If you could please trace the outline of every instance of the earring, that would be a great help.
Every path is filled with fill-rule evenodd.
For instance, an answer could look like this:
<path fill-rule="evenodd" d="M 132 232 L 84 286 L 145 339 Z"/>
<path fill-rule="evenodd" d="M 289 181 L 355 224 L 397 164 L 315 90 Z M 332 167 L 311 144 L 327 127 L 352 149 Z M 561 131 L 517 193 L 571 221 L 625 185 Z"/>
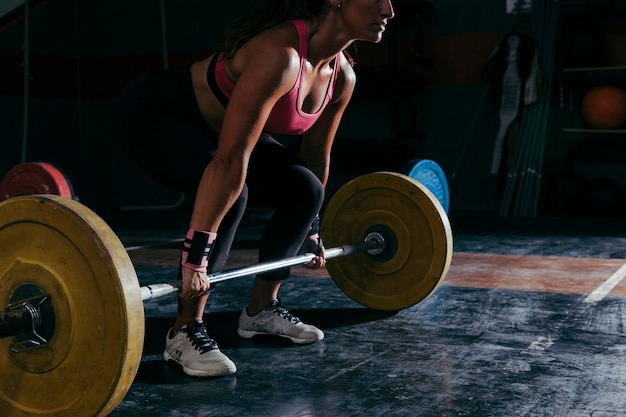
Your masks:
<path fill-rule="evenodd" d="M 336 7 L 339 9 L 343 6 L 342 5 L 339 1 L 339 4 L 338 2 Z"/>

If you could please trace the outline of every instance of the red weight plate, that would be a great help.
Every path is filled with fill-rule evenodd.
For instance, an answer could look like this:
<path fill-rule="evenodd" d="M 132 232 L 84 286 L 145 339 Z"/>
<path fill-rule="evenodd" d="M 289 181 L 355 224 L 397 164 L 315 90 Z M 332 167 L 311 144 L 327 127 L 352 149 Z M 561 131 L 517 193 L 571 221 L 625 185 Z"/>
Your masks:
<path fill-rule="evenodd" d="M 75 198 L 70 181 L 59 169 L 49 163 L 41 162 L 29 162 L 19 164 L 10 169 L 0 184 L 0 201 L 13 197 L 26 195 L 47 194 L 51 194 L 73 199 Z"/>

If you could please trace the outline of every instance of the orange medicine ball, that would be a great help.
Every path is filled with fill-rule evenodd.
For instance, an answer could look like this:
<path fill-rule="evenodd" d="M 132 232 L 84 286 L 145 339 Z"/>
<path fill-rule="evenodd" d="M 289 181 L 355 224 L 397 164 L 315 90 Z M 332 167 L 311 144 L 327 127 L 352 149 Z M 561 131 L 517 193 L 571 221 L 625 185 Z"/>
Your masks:
<path fill-rule="evenodd" d="M 584 120 L 590 127 L 598 129 L 615 129 L 622 125 L 626 120 L 626 92 L 619 88 L 611 86 L 598 86 L 590 89 L 583 98 L 581 109 Z"/>

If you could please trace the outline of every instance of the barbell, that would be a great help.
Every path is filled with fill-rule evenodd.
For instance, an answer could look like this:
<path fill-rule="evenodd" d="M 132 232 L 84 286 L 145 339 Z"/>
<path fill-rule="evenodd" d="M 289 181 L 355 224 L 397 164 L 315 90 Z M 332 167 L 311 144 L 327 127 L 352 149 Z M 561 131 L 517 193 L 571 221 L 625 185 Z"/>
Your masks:
<path fill-rule="evenodd" d="M 179 291 L 176 283 L 140 286 L 135 270 L 126 250 L 111 228 L 95 213 L 77 201 L 56 195 L 30 195 L 10 198 L 0 203 L 0 247 L 4 248 L 0 262 L 0 299 L 7 307 L 0 315 L 0 413 L 3 417 L 26 416 L 106 416 L 120 403 L 130 387 L 140 364 L 145 331 L 143 301 Z M 422 183 L 402 173 L 378 172 L 358 177 L 342 186 L 329 201 L 323 215 L 321 232 L 326 244 L 327 269 L 334 282 L 347 296 L 366 307 L 381 310 L 400 310 L 418 303 L 434 291 L 447 275 L 452 255 L 452 233 L 445 210 L 435 196 Z M 208 275 L 212 282 L 216 282 L 307 263 L 314 257 L 312 253 L 269 262 Z"/>

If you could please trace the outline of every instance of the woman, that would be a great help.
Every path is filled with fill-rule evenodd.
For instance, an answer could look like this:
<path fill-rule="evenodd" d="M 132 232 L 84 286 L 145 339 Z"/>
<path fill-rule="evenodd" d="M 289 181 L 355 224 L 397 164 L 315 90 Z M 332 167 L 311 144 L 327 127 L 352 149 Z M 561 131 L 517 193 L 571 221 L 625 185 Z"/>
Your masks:
<path fill-rule="evenodd" d="M 356 79 L 349 56 L 344 51 L 356 40 L 379 42 L 389 19 L 394 16 L 391 0 L 264 0 L 254 12 L 236 22 L 224 36 L 219 52 L 189 66 L 144 76 L 129 86 L 122 96 L 118 121 L 120 144 L 139 167 L 162 184 L 195 197 L 189 230 L 183 246 L 179 276 L 183 283 L 176 320 L 166 339 L 165 359 L 179 363 L 186 374 L 198 376 L 219 376 L 235 373 L 236 366 L 208 335 L 203 320 L 210 285 L 206 275 L 223 269 L 237 228 L 247 203 L 276 207 L 260 242 L 259 257 L 260 262 L 294 256 L 302 246 L 318 255 L 306 266 L 313 269 L 325 266 L 324 250 L 315 225 L 324 197 L 324 187 L 328 179 L 331 146 L 342 116 L 352 94 Z M 312 325 L 305 324 L 281 306 L 277 296 L 281 281 L 289 276 L 289 268 L 258 275 L 255 280 L 248 305 L 241 313 L 238 334 L 246 338 L 259 334 L 274 334 L 302 344 L 323 340 L 323 332 Z M 301 135 L 301 145 L 297 154 L 273 139 L 272 134 Z"/>

